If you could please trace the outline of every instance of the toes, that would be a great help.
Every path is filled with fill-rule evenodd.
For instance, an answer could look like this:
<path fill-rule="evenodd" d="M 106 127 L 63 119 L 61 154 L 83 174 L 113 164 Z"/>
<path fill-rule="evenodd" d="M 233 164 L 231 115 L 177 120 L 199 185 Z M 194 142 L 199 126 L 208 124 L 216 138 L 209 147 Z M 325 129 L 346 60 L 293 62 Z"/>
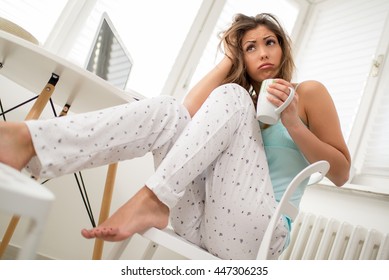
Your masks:
<path fill-rule="evenodd" d="M 89 229 L 83 229 L 81 232 L 82 236 L 87 239 L 98 238 L 109 241 L 111 237 L 115 237 L 117 235 L 118 231 L 118 229 L 116 228 L 107 227 L 99 228 L 100 227 L 87 230 Z"/>
<path fill-rule="evenodd" d="M 95 233 L 97 238 L 108 238 L 116 235 L 116 234 L 118 230 L 110 227 L 109 228 L 103 227 L 105 228 L 97 229 L 96 229 Z"/>
<path fill-rule="evenodd" d="M 113 236 L 117 235 L 118 231 L 117 227 L 116 229 L 111 228 L 107 228 L 107 236 Z"/>
<path fill-rule="evenodd" d="M 95 228 L 93 231 L 95 237 L 98 238 L 102 238 L 104 235 L 104 231 L 99 228 Z"/>
<path fill-rule="evenodd" d="M 82 229 L 81 233 L 83 237 L 89 239 L 94 238 L 94 234 L 93 234 L 92 230 Z"/>

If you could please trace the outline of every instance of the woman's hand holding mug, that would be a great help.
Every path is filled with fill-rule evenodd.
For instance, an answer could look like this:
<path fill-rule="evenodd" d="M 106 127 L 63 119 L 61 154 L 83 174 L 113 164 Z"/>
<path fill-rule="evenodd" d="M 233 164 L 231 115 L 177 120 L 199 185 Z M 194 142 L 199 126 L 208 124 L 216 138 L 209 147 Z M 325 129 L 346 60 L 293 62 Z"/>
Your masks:
<path fill-rule="evenodd" d="M 295 93 L 295 89 L 289 86 L 289 95 L 288 97 L 281 106 L 277 107 L 271 103 L 268 99 L 268 95 L 271 94 L 266 90 L 270 84 L 274 83 L 274 79 L 267 79 L 263 81 L 261 86 L 257 104 L 257 116 L 256 114 L 257 119 L 263 123 L 267 124 L 272 125 L 276 124 L 280 118 L 282 112 L 292 101 L 294 97 Z"/>

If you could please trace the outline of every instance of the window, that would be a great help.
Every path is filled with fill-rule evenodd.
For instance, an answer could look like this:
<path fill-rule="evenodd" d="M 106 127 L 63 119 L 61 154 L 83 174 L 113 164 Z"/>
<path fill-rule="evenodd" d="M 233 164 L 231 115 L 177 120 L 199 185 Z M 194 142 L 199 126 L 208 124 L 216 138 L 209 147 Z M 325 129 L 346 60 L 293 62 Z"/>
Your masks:
<path fill-rule="evenodd" d="M 153 0 L 132 2 L 133 5 L 129 5 L 128 1 L 124 0 L 108 1 L 110 0 L 98 0 L 95 6 L 68 57 L 68 59 L 83 66 L 102 14 L 106 10 L 120 36 L 127 48 L 134 61 L 133 68 L 128 82 L 127 87 L 147 97 L 156 96 L 160 95 L 164 84 L 176 59 L 176 57 L 187 34 L 202 2 L 201 0 L 186 1 L 174 0 L 169 0 L 163 1 Z"/>
<path fill-rule="evenodd" d="M 348 143 L 353 159 L 353 164 L 356 174 L 352 183 L 361 183 L 372 186 L 378 186 L 377 179 L 388 181 L 389 171 L 389 153 L 388 149 L 389 131 L 388 121 L 389 117 L 387 101 L 389 97 L 389 89 L 381 77 L 385 76 L 380 68 L 376 74 L 372 68 L 373 63 L 378 63 L 383 69 L 389 41 L 388 35 L 388 22 L 389 2 L 385 0 L 366 1 L 362 0 L 351 0 L 343 1 L 329 0 L 316 5 L 310 18 L 310 24 L 307 28 L 303 41 L 299 50 L 297 80 L 317 79 L 325 84 L 333 98 L 339 114 L 344 135 Z"/>

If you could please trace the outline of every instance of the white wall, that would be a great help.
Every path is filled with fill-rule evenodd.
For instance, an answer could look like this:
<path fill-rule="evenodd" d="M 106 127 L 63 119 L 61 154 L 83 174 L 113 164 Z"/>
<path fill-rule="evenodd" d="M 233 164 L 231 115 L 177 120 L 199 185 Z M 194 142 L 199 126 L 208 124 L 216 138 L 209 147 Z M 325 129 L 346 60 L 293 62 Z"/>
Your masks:
<path fill-rule="evenodd" d="M 302 211 L 312 212 L 322 216 L 336 219 L 342 222 L 346 222 L 352 225 L 359 225 L 370 229 L 374 229 L 383 233 L 389 233 L 389 222 L 387 216 L 389 212 L 389 195 L 371 192 L 366 191 L 364 186 L 352 185 L 346 185 L 341 188 L 324 184 L 318 184 L 313 186 L 309 186 L 305 192 L 300 206 Z"/>

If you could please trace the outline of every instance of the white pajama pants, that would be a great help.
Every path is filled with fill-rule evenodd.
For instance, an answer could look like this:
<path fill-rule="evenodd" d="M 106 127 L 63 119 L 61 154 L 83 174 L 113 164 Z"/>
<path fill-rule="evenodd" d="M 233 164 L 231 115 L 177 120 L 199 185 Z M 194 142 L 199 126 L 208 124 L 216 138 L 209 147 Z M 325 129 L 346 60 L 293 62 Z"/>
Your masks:
<path fill-rule="evenodd" d="M 251 259 L 255 257 L 266 228 L 277 204 L 275 200 L 270 178 L 259 126 L 255 118 L 255 110 L 250 97 L 246 90 L 235 84 L 226 84 L 214 90 L 192 120 L 184 106 L 167 96 L 162 96 L 118 106 L 99 111 L 48 120 L 26 122 L 31 134 L 37 155 L 29 164 L 28 168 L 35 176 L 46 177 L 54 177 L 80 170 L 138 157 L 152 150 L 155 159 L 156 171 L 145 183 L 169 208 L 171 224 L 178 234 L 223 259 Z M 272 240 L 272 257 L 277 258 L 283 249 L 288 231 L 285 226 L 284 222 L 281 218 Z"/>

